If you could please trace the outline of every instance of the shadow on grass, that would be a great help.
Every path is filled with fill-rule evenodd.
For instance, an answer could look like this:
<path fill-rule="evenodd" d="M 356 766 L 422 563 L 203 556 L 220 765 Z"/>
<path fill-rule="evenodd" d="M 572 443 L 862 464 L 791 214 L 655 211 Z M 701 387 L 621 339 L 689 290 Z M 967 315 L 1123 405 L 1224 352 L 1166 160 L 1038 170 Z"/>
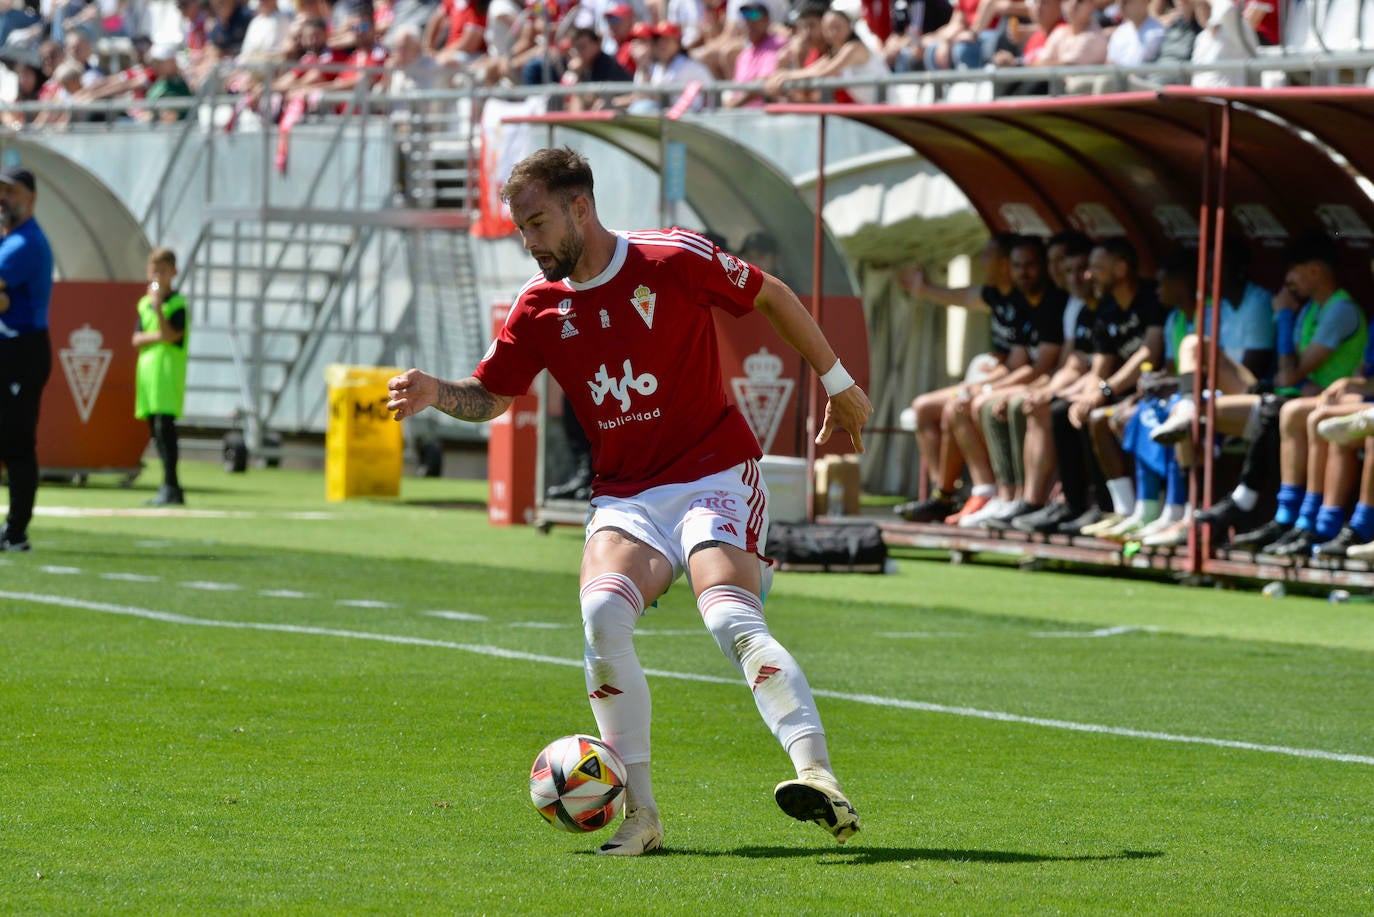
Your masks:
<path fill-rule="evenodd" d="M 1163 851 L 1146 851 L 1126 850 L 1109 854 L 1057 855 L 994 850 L 861 846 L 823 849 L 774 846 L 747 846 L 729 850 L 711 850 L 671 847 L 655 852 L 652 856 L 683 855 L 713 857 L 735 857 L 754 859 L 816 858 L 851 864 L 873 864 L 920 861 L 1007 864 L 1053 862 L 1083 862 L 1152 859 L 1164 856 Z"/>
<path fill-rule="evenodd" d="M 416 499 L 396 500 L 397 505 L 401 505 L 409 507 L 422 507 L 436 509 L 486 510 L 489 506 L 485 500 L 473 499 Z"/>

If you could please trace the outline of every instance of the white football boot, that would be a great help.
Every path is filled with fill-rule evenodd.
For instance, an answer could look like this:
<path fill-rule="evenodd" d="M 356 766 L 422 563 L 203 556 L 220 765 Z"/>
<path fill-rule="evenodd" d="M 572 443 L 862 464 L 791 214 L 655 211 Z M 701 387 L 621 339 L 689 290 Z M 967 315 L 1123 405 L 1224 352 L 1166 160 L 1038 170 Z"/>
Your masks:
<path fill-rule="evenodd" d="M 861 829 L 860 819 L 852 804 L 847 800 L 835 779 L 828 773 L 816 771 L 800 774 L 797 779 L 780 782 L 775 789 L 775 799 L 780 808 L 791 817 L 803 821 L 812 821 L 834 836 L 838 843 L 843 844 Z"/>
<path fill-rule="evenodd" d="M 662 848 L 663 832 L 659 814 L 655 809 L 641 807 L 627 810 L 625 818 L 617 832 L 605 843 L 598 848 L 597 853 L 604 855 L 627 856 L 636 856 Z"/>

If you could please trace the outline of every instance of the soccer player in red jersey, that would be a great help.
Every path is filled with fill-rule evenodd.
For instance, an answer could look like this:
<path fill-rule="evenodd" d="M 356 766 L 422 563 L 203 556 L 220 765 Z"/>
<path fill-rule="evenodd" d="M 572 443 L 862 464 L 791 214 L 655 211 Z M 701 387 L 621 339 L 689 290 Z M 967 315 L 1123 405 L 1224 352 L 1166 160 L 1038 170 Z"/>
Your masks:
<path fill-rule="evenodd" d="M 821 331 L 790 287 L 687 230 L 615 233 L 601 225 L 594 203 L 592 170 L 584 157 L 567 148 L 540 150 L 516 165 L 503 190 L 516 225 L 540 272 L 523 287 L 504 327 L 471 378 L 447 382 L 413 368 L 389 381 L 389 408 L 399 420 L 431 406 L 464 421 L 482 422 L 501 415 L 544 367 L 558 381 L 591 441 L 595 479 L 580 579 L 587 688 L 601 735 L 629 765 L 625 822 L 599 853 L 634 856 L 661 847 L 663 833 L 650 778 L 650 703 L 647 682 L 631 638 L 638 618 L 685 571 L 705 625 L 749 685 L 761 716 L 791 757 L 798 777 L 777 784 L 774 798 L 787 815 L 819 824 L 842 843 L 860 829 L 859 818 L 834 777 L 815 700 L 799 664 L 769 633 L 761 609 L 772 572 L 762 553 L 768 525 L 767 492 L 756 462 L 762 451 L 740 412 L 726 400 L 711 308 L 736 316 L 758 309 L 819 374 L 829 397 L 818 444 L 843 429 L 862 453 L 861 429 L 873 411 L 868 398 L 847 374 Z"/>

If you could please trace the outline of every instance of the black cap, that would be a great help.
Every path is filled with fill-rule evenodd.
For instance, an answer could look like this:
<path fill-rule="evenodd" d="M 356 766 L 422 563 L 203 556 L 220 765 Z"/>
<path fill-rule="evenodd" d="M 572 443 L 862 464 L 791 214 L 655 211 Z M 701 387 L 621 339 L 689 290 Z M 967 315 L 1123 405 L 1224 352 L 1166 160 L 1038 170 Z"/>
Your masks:
<path fill-rule="evenodd" d="M 36 183 L 33 174 L 27 169 L 20 167 L 13 167 L 0 171 L 0 183 L 22 185 L 31 192 L 36 192 Z"/>

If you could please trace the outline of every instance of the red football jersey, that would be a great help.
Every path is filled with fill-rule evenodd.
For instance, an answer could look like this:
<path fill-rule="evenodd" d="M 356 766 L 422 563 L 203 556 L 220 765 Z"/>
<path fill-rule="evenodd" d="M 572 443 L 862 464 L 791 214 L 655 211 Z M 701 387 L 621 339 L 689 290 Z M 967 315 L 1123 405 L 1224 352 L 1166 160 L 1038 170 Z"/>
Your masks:
<path fill-rule="evenodd" d="M 757 268 L 733 257 L 696 233 L 675 230 L 621 233 L 612 261 L 599 277 L 585 283 L 545 281 L 540 273 L 521 290 L 505 324 L 474 374 L 492 394 L 523 395 L 541 369 L 547 368 L 567 396 L 593 447 L 594 494 L 625 497 L 662 484 L 691 482 L 761 455 L 759 444 L 738 409 L 727 401 L 711 306 L 738 317 L 752 310 L 764 276 Z"/>

